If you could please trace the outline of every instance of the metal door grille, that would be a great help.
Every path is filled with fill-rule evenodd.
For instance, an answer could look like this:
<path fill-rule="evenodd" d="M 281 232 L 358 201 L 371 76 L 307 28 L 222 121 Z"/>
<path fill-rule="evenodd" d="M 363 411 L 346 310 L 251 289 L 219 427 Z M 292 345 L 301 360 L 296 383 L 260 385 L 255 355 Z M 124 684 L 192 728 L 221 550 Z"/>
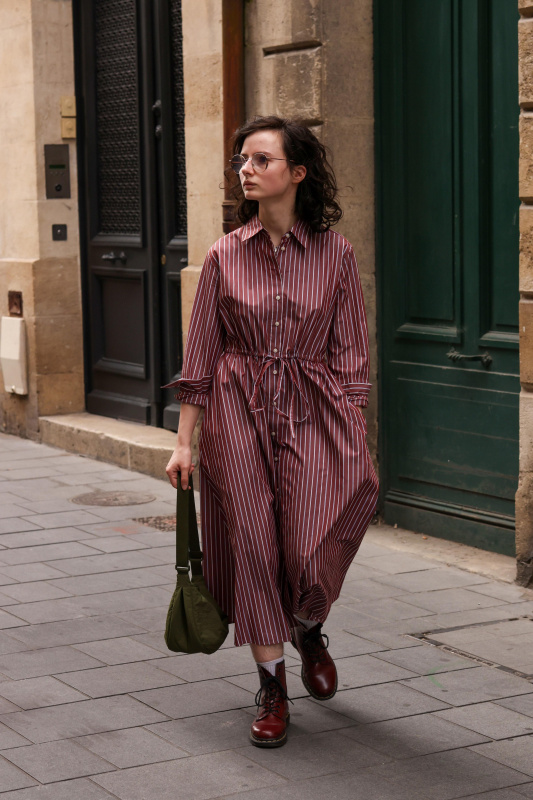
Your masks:
<path fill-rule="evenodd" d="M 138 98 L 136 17 L 135 0 L 95 0 L 95 13 L 96 84 L 98 163 L 99 232 L 107 234 L 141 234 L 139 134 L 139 107 Z"/>
<path fill-rule="evenodd" d="M 170 9 L 172 75 L 174 142 L 174 154 L 176 197 L 176 234 L 182 236 L 187 235 L 186 177 L 185 154 L 184 118 L 183 56 L 182 49 L 182 25 L 181 0 L 171 0 Z"/>

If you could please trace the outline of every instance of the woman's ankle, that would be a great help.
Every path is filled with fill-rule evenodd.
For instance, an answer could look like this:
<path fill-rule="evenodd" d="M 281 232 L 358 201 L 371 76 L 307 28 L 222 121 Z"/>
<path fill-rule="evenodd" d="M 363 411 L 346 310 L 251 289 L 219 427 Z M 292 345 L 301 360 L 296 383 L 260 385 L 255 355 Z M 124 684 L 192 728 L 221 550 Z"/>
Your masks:
<path fill-rule="evenodd" d="M 260 645 L 252 643 L 250 645 L 253 657 L 256 663 L 263 663 L 272 661 L 283 657 L 284 649 L 283 642 L 279 643 L 266 645 Z"/>

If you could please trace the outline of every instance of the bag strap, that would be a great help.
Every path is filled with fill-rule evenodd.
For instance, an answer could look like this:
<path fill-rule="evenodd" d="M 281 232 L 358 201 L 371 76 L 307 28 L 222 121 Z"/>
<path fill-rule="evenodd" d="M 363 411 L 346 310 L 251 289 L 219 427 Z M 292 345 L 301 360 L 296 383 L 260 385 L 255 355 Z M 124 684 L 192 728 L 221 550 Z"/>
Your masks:
<path fill-rule="evenodd" d="M 190 565 L 192 574 L 196 576 L 202 576 L 201 562 L 204 555 L 200 548 L 192 476 L 189 475 L 189 486 L 186 490 L 182 489 L 179 478 L 177 488 L 176 519 L 176 571 L 180 574 L 188 574 Z"/>

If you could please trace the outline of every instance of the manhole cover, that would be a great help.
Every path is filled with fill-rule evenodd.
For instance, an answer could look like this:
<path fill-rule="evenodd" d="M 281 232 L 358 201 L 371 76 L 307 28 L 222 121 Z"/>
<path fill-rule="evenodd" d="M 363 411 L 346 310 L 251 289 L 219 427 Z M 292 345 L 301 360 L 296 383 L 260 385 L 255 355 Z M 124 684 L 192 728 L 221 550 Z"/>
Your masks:
<path fill-rule="evenodd" d="M 146 504 L 157 499 L 152 495 L 120 491 L 110 492 L 98 491 L 88 493 L 72 498 L 71 502 L 82 505 L 103 506 L 125 506 Z"/>

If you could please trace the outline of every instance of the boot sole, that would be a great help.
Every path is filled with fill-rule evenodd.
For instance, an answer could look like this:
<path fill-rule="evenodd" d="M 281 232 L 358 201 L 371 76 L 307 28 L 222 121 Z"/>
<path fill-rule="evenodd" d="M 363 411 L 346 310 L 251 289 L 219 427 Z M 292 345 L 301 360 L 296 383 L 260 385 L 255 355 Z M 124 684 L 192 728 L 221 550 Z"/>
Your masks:
<path fill-rule="evenodd" d="M 301 676 L 302 682 L 305 688 L 312 697 L 317 700 L 322 701 L 328 700 L 333 698 L 337 692 L 338 684 L 338 675 L 336 675 L 335 686 L 333 692 L 326 696 L 316 694 L 312 688 L 309 685 L 305 677 L 304 669 L 302 665 Z M 294 638 L 291 638 L 291 644 L 297 651 L 301 655 L 295 643 Z"/>
<path fill-rule="evenodd" d="M 286 730 L 283 736 L 273 739 L 268 739 L 264 740 L 255 738 L 251 733 L 249 739 L 252 744 L 258 747 L 265 748 L 270 748 L 281 747 L 286 743 L 287 739 L 287 735 Z M 288 727 L 290 720 L 290 714 L 286 720 L 286 726 Z"/>

